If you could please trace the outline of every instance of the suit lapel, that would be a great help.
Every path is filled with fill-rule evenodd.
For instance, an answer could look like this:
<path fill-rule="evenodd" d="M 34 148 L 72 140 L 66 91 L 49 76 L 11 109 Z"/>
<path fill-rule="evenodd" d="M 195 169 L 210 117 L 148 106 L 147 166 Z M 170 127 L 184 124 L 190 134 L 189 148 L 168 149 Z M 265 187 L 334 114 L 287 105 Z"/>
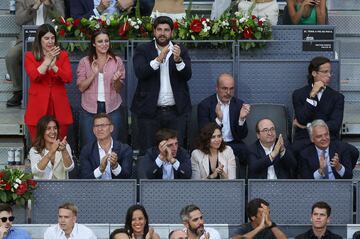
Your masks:
<path fill-rule="evenodd" d="M 309 156 L 311 164 L 312 164 L 312 168 L 314 169 L 318 169 L 320 167 L 318 153 L 317 155 L 317 151 L 314 145 L 311 146 L 311 147 Z"/>

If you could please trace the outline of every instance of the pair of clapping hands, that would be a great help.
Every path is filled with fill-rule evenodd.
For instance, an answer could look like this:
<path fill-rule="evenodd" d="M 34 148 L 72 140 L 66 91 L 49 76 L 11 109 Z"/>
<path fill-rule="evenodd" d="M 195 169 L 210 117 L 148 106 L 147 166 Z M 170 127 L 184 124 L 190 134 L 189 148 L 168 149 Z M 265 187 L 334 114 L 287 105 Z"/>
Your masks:
<path fill-rule="evenodd" d="M 67 137 L 66 135 L 63 139 L 63 140 L 58 139 L 54 140 L 54 141 L 51 145 L 49 151 L 53 152 L 54 154 L 57 151 L 61 151 L 59 152 L 66 150 L 67 141 Z"/>
<path fill-rule="evenodd" d="M 101 70 L 100 67 L 99 63 L 97 59 L 94 59 L 91 66 L 92 70 L 95 75 L 97 75 L 100 71 Z M 120 80 L 126 77 L 124 76 L 119 70 L 115 72 L 112 79 L 114 82 L 119 80 L 122 81 Z"/>
<path fill-rule="evenodd" d="M 116 153 L 115 152 L 111 152 L 111 153 L 106 154 L 101 160 L 99 167 L 100 172 L 103 173 L 105 170 L 108 162 L 110 162 L 110 166 L 112 170 L 113 169 L 117 168 L 118 164 L 118 157 Z"/>
<path fill-rule="evenodd" d="M 174 44 L 172 48 L 172 52 L 174 59 L 175 62 L 181 62 L 181 49 L 179 45 L 178 44 Z M 157 61 L 161 63 L 165 61 L 166 58 L 168 53 L 170 50 L 170 45 L 166 45 L 168 46 L 163 47 L 159 55 L 156 59 Z"/>
<path fill-rule="evenodd" d="M 331 167 L 335 168 L 337 170 L 335 171 L 340 171 L 342 166 L 340 162 L 339 156 L 338 153 L 335 153 L 333 158 L 330 159 L 330 163 Z M 319 173 L 323 176 L 325 175 L 325 171 L 327 166 L 327 162 L 324 154 L 320 155 L 319 160 L 320 167 L 319 168 Z"/>
<path fill-rule="evenodd" d="M 37 10 L 40 6 L 42 3 L 47 6 L 53 5 L 53 0 L 34 0 L 33 9 Z"/>

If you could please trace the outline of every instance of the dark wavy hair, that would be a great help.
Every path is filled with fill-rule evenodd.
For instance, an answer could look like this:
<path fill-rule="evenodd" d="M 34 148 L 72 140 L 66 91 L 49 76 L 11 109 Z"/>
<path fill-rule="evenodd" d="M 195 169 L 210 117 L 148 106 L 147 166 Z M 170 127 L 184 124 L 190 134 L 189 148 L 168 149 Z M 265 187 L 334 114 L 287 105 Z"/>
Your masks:
<path fill-rule="evenodd" d="M 132 235 L 133 234 L 133 230 L 131 225 L 132 221 L 133 213 L 137 210 L 143 211 L 142 212 L 146 221 L 145 224 L 143 237 L 144 239 L 149 230 L 149 220 L 148 215 L 144 207 L 141 205 L 135 204 L 137 205 L 133 205 L 128 208 L 125 220 L 125 229 L 128 233 L 128 235 Z"/>
<path fill-rule="evenodd" d="M 263 204 L 267 206 L 269 206 L 269 203 L 263 199 L 259 198 L 255 198 L 248 202 L 246 209 L 247 215 L 250 221 L 252 221 L 252 217 L 255 216 L 256 218 L 257 214 L 258 208 L 261 208 L 261 204 Z"/>
<path fill-rule="evenodd" d="M 311 60 L 309 65 L 308 68 L 308 84 L 310 85 L 314 83 L 314 77 L 312 76 L 312 72 L 314 71 L 318 71 L 321 65 L 325 64 L 326 63 L 330 63 L 330 61 L 329 59 L 325 57 L 319 56 L 320 57 L 316 57 Z"/>
<path fill-rule="evenodd" d="M 200 131 L 200 133 L 197 141 L 196 148 L 200 150 L 204 153 L 206 154 L 210 154 L 210 143 L 212 136 L 217 128 L 218 129 L 221 131 L 220 127 L 215 123 L 212 122 L 205 125 Z M 222 139 L 221 145 L 220 143 L 219 151 L 222 152 L 226 147 L 225 143 Z"/>
<path fill-rule="evenodd" d="M 41 117 L 36 126 L 36 130 L 37 132 L 35 140 L 33 146 L 40 155 L 45 147 L 45 144 L 44 135 L 46 131 L 48 124 L 53 121 L 56 124 L 58 132 L 58 137 L 59 135 L 59 124 L 57 120 L 52 116 L 48 115 L 44 115 L 46 116 Z"/>
<path fill-rule="evenodd" d="M 106 29 L 102 28 L 101 28 L 98 30 L 94 31 L 92 35 L 91 34 L 91 39 L 88 56 L 89 57 L 90 65 L 93 61 L 94 60 L 98 58 L 98 56 L 97 55 L 95 45 L 94 47 L 96 37 L 101 34 L 104 34 L 108 36 L 110 41 L 110 36 Z M 109 54 L 115 61 L 115 62 L 117 61 L 115 55 L 112 51 L 110 42 L 109 43 L 109 48 L 107 54 Z"/>
<path fill-rule="evenodd" d="M 36 60 L 39 61 L 44 57 L 44 53 L 42 48 L 41 41 L 42 37 L 49 32 L 51 32 L 55 37 L 55 45 L 57 45 L 58 44 L 56 31 L 55 31 L 54 27 L 49 24 L 41 24 L 37 29 L 35 39 L 32 45 L 32 52 Z"/>

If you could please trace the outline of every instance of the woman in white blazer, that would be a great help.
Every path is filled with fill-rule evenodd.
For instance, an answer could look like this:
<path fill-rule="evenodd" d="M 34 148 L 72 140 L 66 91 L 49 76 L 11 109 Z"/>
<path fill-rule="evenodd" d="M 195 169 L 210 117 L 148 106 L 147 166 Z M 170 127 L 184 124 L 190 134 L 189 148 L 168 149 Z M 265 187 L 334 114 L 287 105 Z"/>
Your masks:
<path fill-rule="evenodd" d="M 226 146 L 222 138 L 222 134 L 219 126 L 215 123 L 209 123 L 201 129 L 199 138 L 196 149 L 192 153 L 191 157 L 192 167 L 192 179 L 236 179 L 236 166 L 235 157 L 232 149 L 228 146 Z"/>

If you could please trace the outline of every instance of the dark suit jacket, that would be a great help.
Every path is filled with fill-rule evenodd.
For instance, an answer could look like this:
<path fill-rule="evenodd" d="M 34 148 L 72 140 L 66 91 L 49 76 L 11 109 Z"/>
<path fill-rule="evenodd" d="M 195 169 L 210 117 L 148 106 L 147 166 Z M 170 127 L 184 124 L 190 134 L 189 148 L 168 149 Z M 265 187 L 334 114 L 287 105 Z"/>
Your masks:
<path fill-rule="evenodd" d="M 340 130 L 342 124 L 344 107 L 344 96 L 340 93 L 327 86 L 317 106 L 315 107 L 305 101 L 309 96 L 312 87 L 309 85 L 302 88 L 295 90 L 292 95 L 293 105 L 295 116 L 299 123 L 303 125 L 306 125 L 316 119 L 321 119 L 325 121 L 329 128 L 331 137 L 333 139 L 338 139 Z M 294 138 L 295 140 L 304 139 L 308 139 L 309 137 L 306 129 L 302 129 L 296 128 Z"/>
<path fill-rule="evenodd" d="M 81 151 L 80 158 L 80 177 L 84 179 L 95 179 L 94 171 L 100 164 L 100 158 L 97 141 L 96 140 L 84 146 Z M 116 176 L 112 174 L 112 179 L 125 179 L 130 178 L 132 171 L 133 156 L 131 147 L 127 144 L 123 144 L 117 141 L 113 141 L 113 147 L 112 151 L 116 153 L 118 157 L 118 162 L 122 169 L 121 170 L 120 174 Z"/>
<path fill-rule="evenodd" d="M 135 52 L 133 59 L 134 68 L 138 83 L 133 99 L 131 109 L 138 117 L 146 118 L 150 118 L 154 117 L 157 108 L 157 104 L 160 88 L 160 68 L 155 70 L 150 66 L 150 62 L 158 56 L 154 41 L 137 46 Z M 180 71 L 176 70 L 176 65 L 172 55 L 169 59 L 169 69 L 170 81 L 176 105 L 177 113 L 180 115 L 191 110 L 191 105 L 189 89 L 187 82 L 191 77 L 192 73 L 191 68 L 191 61 L 187 49 L 180 45 L 181 49 L 181 57 L 186 67 Z"/>
<path fill-rule="evenodd" d="M 300 151 L 299 166 L 299 174 L 300 178 L 305 179 L 314 179 L 313 174 L 316 170 L 318 170 L 320 166 L 319 164 L 319 160 L 315 145 L 313 144 Z M 329 153 L 330 161 L 334 156 L 337 152 L 339 156 L 340 163 L 344 166 L 345 170 L 344 176 L 342 177 L 336 172 L 335 168 L 332 168 L 332 171 L 336 179 L 352 179 L 353 174 L 352 173 L 352 166 L 351 157 L 349 151 L 341 142 L 337 141 L 331 141 L 329 148 Z"/>
<path fill-rule="evenodd" d="M 273 165 L 275 170 L 276 175 L 278 179 L 289 179 L 295 177 L 295 172 L 297 165 L 297 163 L 289 147 L 286 147 L 285 153 L 283 157 L 280 157 L 280 153 L 272 162 L 266 154 L 258 139 L 257 141 L 252 144 L 249 148 L 248 165 L 249 166 L 248 171 L 248 177 L 255 179 L 267 179 L 267 170 L 269 166 Z"/>
<path fill-rule="evenodd" d="M 92 0 L 71 0 L 70 3 L 70 13 L 71 17 L 75 19 L 78 18 L 89 18 L 93 15 L 95 15 L 94 11 L 93 13 L 94 5 L 94 1 Z"/>
<path fill-rule="evenodd" d="M 242 139 L 246 137 L 248 132 L 246 121 L 241 127 L 238 123 L 239 120 L 240 110 L 244 102 L 238 98 L 232 97 L 230 101 L 229 111 L 230 117 L 230 125 L 231 131 L 234 141 L 242 143 Z M 216 116 L 215 108 L 218 103 L 216 93 L 206 98 L 199 103 L 198 108 L 198 124 L 200 129 L 210 122 L 215 122 Z"/>
<path fill-rule="evenodd" d="M 148 179 L 162 179 L 163 175 L 163 171 L 162 168 L 159 168 L 155 161 L 159 154 L 159 149 L 158 151 L 157 147 L 153 147 L 149 149 L 148 149 L 143 159 L 144 161 L 143 166 L 146 167 L 146 175 Z M 174 175 L 174 179 L 190 179 L 191 177 L 192 170 L 191 169 L 191 163 L 190 156 L 186 150 L 180 147 L 179 147 L 177 152 L 176 159 L 179 161 L 180 165 L 177 171 L 176 172 L 173 168 Z"/>

